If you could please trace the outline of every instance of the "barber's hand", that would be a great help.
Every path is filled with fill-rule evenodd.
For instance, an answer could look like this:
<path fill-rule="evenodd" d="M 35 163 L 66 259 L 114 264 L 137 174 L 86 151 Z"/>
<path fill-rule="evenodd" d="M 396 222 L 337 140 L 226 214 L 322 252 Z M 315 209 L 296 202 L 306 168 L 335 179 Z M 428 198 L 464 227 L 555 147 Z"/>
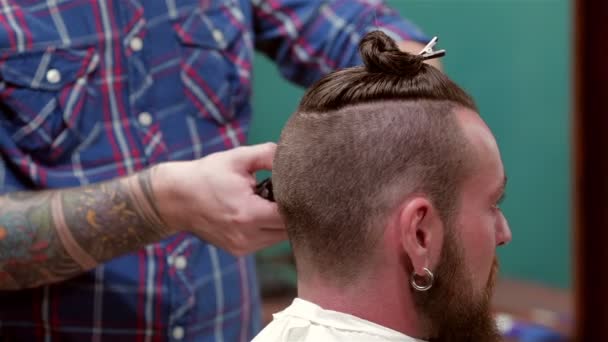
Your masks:
<path fill-rule="evenodd" d="M 195 161 L 166 163 L 158 165 L 153 171 L 152 180 L 158 207 L 161 217 L 173 231 L 187 230 L 194 233 L 206 241 L 236 255 L 244 255 L 272 245 L 287 238 L 283 223 L 278 213 L 277 205 L 260 197 L 253 192 L 256 182 L 253 172 L 260 170 L 271 170 L 276 146 L 273 142 L 259 145 L 240 147 L 228 151 L 216 153 Z"/>

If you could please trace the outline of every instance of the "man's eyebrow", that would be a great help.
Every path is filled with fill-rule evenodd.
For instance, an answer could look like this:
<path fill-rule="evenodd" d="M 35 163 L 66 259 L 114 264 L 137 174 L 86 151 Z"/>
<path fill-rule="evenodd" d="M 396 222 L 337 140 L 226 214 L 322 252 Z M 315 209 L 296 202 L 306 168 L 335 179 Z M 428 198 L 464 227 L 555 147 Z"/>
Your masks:
<path fill-rule="evenodd" d="M 504 196 L 507 183 L 507 176 L 505 175 L 502 182 L 494 194 L 494 198 L 502 199 Z"/>

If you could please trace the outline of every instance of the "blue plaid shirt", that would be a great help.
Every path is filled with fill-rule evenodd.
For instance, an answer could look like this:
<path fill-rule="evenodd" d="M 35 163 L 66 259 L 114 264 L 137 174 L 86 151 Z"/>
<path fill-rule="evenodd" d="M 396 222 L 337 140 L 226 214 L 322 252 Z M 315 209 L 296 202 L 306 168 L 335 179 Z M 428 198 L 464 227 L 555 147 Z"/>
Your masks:
<path fill-rule="evenodd" d="M 378 0 L 48 0 L 1 0 L 0 11 L 0 192 L 78 186 L 127 175 L 159 162 L 199 158 L 213 152 L 232 148 L 246 142 L 250 119 L 252 63 L 255 48 L 274 59 L 285 77 L 305 87 L 333 69 L 359 64 L 356 46 L 364 33 L 379 26 L 396 39 L 426 40 L 420 31 Z M 249 341 L 260 329 L 260 303 L 253 259 L 235 257 L 188 234 L 181 234 L 107 263 L 90 272 L 59 284 L 16 292 L 0 292 L 0 340 L 19 341 Z"/>

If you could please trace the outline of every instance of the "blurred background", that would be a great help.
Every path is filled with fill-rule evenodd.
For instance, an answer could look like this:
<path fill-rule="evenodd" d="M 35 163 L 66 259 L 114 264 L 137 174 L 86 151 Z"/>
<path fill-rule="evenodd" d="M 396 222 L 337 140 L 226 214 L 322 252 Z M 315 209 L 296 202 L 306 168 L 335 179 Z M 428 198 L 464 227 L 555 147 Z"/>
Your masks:
<path fill-rule="evenodd" d="M 570 114 L 572 106 L 571 65 L 572 8 L 567 0 L 388 0 L 388 4 L 421 27 L 429 36 L 438 35 L 438 48 L 447 49 L 447 56 L 441 60 L 447 73 L 476 99 L 482 115 L 497 138 L 509 180 L 503 209 L 513 232 L 513 242 L 499 252 L 503 280 L 498 289 L 496 307 L 508 329 L 517 330 L 517 318 L 532 324 L 537 338 L 529 340 L 542 341 L 544 326 L 564 334 L 569 334 L 572 319 L 571 184 L 571 142 Z M 288 83 L 281 78 L 276 67 L 259 54 L 255 61 L 254 98 L 254 118 L 251 129 L 250 143 L 277 141 L 282 127 L 297 105 L 303 90 Z M 282 244 L 258 253 L 259 274 L 264 294 L 268 299 L 281 295 L 288 297 L 295 286 L 295 274 L 288 244 Z"/>

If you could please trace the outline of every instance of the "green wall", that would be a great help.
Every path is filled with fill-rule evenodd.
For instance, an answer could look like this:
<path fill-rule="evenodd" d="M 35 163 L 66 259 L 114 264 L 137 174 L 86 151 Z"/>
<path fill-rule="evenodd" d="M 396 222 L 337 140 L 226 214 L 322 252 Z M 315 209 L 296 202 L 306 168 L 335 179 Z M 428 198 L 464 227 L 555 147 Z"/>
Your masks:
<path fill-rule="evenodd" d="M 447 55 L 442 61 L 448 74 L 472 94 L 477 101 L 483 116 L 497 137 L 509 179 L 506 199 L 503 207 L 513 232 L 513 242 L 500 250 L 503 275 L 540 282 L 564 288 L 571 286 L 571 239 L 570 139 L 569 116 L 571 103 L 570 68 L 571 57 L 570 42 L 571 27 L 569 2 L 564 0 L 415 0 L 387 1 L 403 15 L 417 23 L 430 35 L 440 36 L 438 47 L 447 49 Z M 258 56 L 255 65 L 254 94 L 254 118 L 251 129 L 250 143 L 277 140 L 282 126 L 296 106 L 303 91 L 281 79 L 274 65 L 262 56 Z"/>

